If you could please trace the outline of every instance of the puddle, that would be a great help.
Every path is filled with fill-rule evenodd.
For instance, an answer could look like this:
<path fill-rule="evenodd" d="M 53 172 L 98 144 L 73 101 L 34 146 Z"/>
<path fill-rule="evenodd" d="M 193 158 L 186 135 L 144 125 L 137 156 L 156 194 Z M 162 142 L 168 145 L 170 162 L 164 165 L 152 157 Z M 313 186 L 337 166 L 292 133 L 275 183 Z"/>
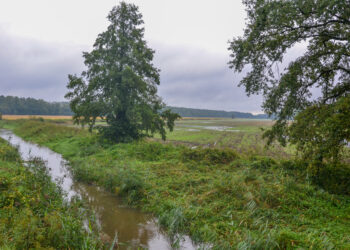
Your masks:
<path fill-rule="evenodd" d="M 210 126 L 192 125 L 181 125 L 181 127 L 189 127 L 194 129 L 189 129 L 186 131 L 199 131 L 201 129 L 213 130 L 217 131 L 228 132 L 239 132 L 242 130 L 237 130 L 232 127 L 224 126 Z"/>

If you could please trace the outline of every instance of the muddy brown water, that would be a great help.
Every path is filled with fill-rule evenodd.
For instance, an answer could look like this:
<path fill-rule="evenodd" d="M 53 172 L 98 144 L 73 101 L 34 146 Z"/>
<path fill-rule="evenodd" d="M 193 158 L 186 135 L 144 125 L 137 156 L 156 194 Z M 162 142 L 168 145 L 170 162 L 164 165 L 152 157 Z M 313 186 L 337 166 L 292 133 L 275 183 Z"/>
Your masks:
<path fill-rule="evenodd" d="M 159 250 L 166 249 L 172 249 L 170 239 L 159 227 L 156 220 L 152 215 L 145 213 L 140 210 L 125 206 L 121 199 L 112 194 L 107 192 L 100 188 L 92 185 L 87 185 L 83 183 L 74 181 L 70 172 L 67 167 L 68 162 L 64 160 L 62 156 L 45 147 L 42 147 L 32 143 L 25 141 L 8 130 L 0 130 L 0 137 L 8 141 L 11 145 L 16 146 L 23 160 L 26 161 L 34 157 L 42 158 L 45 162 L 51 177 L 63 190 L 66 194 L 68 199 L 76 195 L 86 201 L 91 209 L 94 211 L 99 225 L 106 238 L 113 239 L 117 233 L 118 242 L 123 243 L 120 249 L 136 249 L 143 248 Z M 188 236 L 183 236 L 180 245 L 180 249 L 191 249 L 204 248 L 194 245 Z"/>

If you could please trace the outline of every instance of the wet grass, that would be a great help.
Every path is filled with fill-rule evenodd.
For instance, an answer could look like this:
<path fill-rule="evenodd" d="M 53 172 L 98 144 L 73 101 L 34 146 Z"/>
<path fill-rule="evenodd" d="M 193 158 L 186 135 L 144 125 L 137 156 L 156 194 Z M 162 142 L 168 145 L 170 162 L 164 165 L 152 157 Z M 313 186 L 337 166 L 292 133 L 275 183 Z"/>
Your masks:
<path fill-rule="evenodd" d="M 39 122 L 27 121 L 6 124 L 24 138 L 46 146 L 61 154 L 71 162 L 73 174 L 78 180 L 101 186 L 125 198 L 127 202 L 157 215 L 160 223 L 175 237 L 180 233 L 189 234 L 195 241 L 211 243 L 214 249 L 284 249 L 302 248 L 323 249 L 350 249 L 350 196 L 332 194 L 313 184 L 311 176 L 307 172 L 305 163 L 292 160 L 287 160 L 282 157 L 271 158 L 258 151 L 241 151 L 227 147 L 190 148 L 182 145 L 164 144 L 152 141 L 144 141 L 125 144 L 110 144 L 100 141 L 97 136 L 82 130 Z M 203 131 L 212 136 L 210 131 Z"/>
<path fill-rule="evenodd" d="M 0 249 L 98 249 L 102 248 L 102 244 L 98 241 L 97 233 L 89 232 L 83 228 L 83 218 L 87 215 L 78 200 L 67 203 L 63 198 L 61 192 L 51 180 L 46 171 L 45 164 L 38 159 L 26 163 L 28 167 L 24 167 L 22 162 L 16 149 L 8 145 L 4 140 L 0 138 Z"/>
<path fill-rule="evenodd" d="M 262 155 L 277 158 L 287 159 L 293 157 L 296 153 L 292 146 L 285 148 L 276 143 L 267 148 L 266 145 L 266 141 L 262 139 L 263 130 L 269 128 L 273 125 L 273 121 L 269 120 L 240 119 L 216 118 L 204 118 L 200 119 L 194 118 L 186 118 L 176 122 L 175 130 L 167 135 L 168 142 L 187 145 L 207 147 L 224 148 L 231 148 L 238 152 L 249 156 L 256 155 Z M 156 140 L 161 141 L 159 136 L 156 136 Z"/>

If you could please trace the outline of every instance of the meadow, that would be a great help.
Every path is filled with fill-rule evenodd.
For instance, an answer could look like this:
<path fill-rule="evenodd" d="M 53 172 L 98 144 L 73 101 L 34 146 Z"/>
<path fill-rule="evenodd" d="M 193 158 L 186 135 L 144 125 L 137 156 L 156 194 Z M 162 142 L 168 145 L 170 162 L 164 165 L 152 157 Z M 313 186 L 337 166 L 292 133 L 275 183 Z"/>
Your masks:
<path fill-rule="evenodd" d="M 99 186 L 124 198 L 129 205 L 138 207 L 157 216 L 160 224 L 175 238 L 187 233 L 195 242 L 206 242 L 215 249 L 292 249 L 300 248 L 323 249 L 350 249 L 350 222 L 349 171 L 335 172 L 324 172 L 325 180 L 316 183 L 311 173 L 307 171 L 307 163 L 294 158 L 293 150 L 276 147 L 265 150 L 263 141 L 259 137 L 261 133 L 260 127 L 265 128 L 271 125 L 271 121 L 257 120 L 204 119 L 184 119 L 179 121 L 174 132 L 168 135 L 169 141 L 162 143 L 158 138 L 131 143 L 113 144 L 102 140 L 95 134 L 79 128 L 55 124 L 55 121 L 2 121 L 1 126 L 12 130 L 24 139 L 46 146 L 59 153 L 69 160 L 74 177 L 80 181 Z"/>
<path fill-rule="evenodd" d="M 184 118 L 177 121 L 176 126 L 173 132 L 167 134 L 167 141 L 174 144 L 182 144 L 194 147 L 202 147 L 229 148 L 234 150 L 241 154 L 254 155 L 262 155 L 277 158 L 282 158 L 286 159 L 296 154 L 292 147 L 283 148 L 278 144 L 276 143 L 266 148 L 266 141 L 262 139 L 263 131 L 271 127 L 273 124 L 273 120 L 257 119 L 239 119 L 217 118 Z M 155 138 L 160 139 L 157 135 Z"/>

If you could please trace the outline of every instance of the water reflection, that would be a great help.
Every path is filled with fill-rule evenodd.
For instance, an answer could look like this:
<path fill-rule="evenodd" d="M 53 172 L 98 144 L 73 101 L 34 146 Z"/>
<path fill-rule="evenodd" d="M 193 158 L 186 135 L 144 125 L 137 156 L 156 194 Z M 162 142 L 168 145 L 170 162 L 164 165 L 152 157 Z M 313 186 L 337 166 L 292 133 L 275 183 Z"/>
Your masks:
<path fill-rule="evenodd" d="M 23 160 L 27 161 L 34 157 L 41 157 L 46 163 L 46 165 L 53 180 L 60 184 L 63 191 L 67 193 L 67 197 L 69 200 L 72 196 L 77 195 L 84 199 L 95 212 L 97 218 L 103 232 L 109 239 L 113 239 L 117 232 L 118 241 L 125 244 L 120 246 L 121 249 L 137 249 L 140 247 L 151 249 L 171 249 L 171 245 L 169 239 L 165 233 L 160 230 L 154 218 L 150 215 L 139 210 L 124 206 L 120 199 L 110 193 L 106 192 L 99 188 L 74 181 L 66 166 L 67 162 L 63 159 L 61 155 L 54 152 L 47 148 L 31 143 L 25 141 L 8 130 L 0 130 L 0 137 L 10 142 L 10 145 L 17 146 L 20 154 Z M 184 237 L 181 243 L 181 249 L 196 249 L 189 237 Z"/>

